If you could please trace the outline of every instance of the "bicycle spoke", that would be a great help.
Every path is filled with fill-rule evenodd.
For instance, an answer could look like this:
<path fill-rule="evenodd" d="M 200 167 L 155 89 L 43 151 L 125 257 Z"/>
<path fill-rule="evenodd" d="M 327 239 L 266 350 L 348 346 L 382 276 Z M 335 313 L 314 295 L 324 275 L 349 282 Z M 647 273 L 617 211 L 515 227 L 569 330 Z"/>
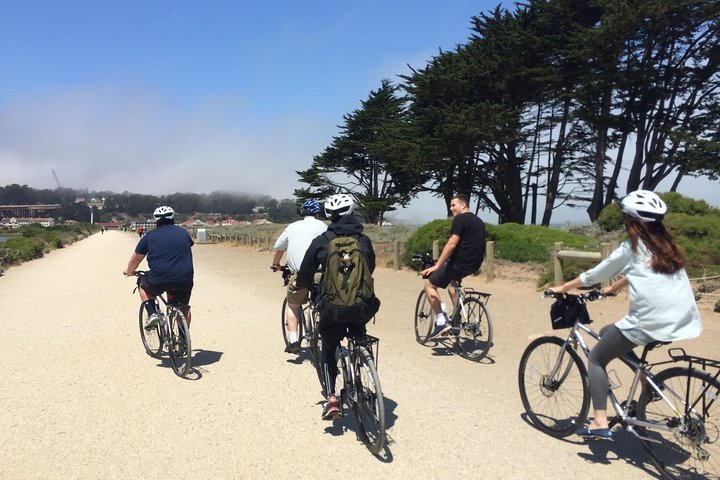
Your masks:
<path fill-rule="evenodd" d="M 425 344 L 428 340 L 432 331 L 435 316 L 433 312 L 429 301 L 426 296 L 424 291 L 421 291 L 416 302 L 415 317 L 415 327 L 416 341 L 421 344 Z"/>
<path fill-rule="evenodd" d="M 677 479 L 702 478 L 720 479 L 720 403 L 717 399 L 720 395 L 720 382 L 702 371 L 680 367 L 675 367 L 658 373 L 654 377 L 655 383 L 662 386 L 661 392 L 667 400 L 663 399 L 654 390 L 648 389 L 642 393 L 638 410 L 638 419 L 656 423 L 662 428 L 644 428 L 641 433 L 654 441 L 643 441 L 643 445 L 652 458 L 654 463 L 671 478 Z"/>
<path fill-rule="evenodd" d="M 162 352 L 162 345 L 160 328 L 161 328 L 160 324 L 150 330 L 145 330 L 145 325 L 147 321 L 148 315 L 144 305 L 141 304 L 139 314 L 139 326 L 142 343 L 147 354 L 155 359 L 160 356 Z"/>
<path fill-rule="evenodd" d="M 368 448 L 373 453 L 377 453 L 383 448 L 385 440 L 385 418 L 384 399 L 374 362 L 369 352 L 363 347 L 357 347 L 358 351 L 355 366 L 357 375 L 355 389 L 356 398 L 355 411 L 362 437 Z"/>
<path fill-rule="evenodd" d="M 456 341 L 461 354 L 465 358 L 475 361 L 479 361 L 487 355 L 492 344 L 493 328 L 492 321 L 485 305 L 477 299 L 469 297 L 465 299 L 458 332 L 457 333 Z"/>
<path fill-rule="evenodd" d="M 563 437 L 573 433 L 584 423 L 589 407 L 589 399 L 586 369 L 576 352 L 570 348 L 563 351 L 563 341 L 556 337 L 542 337 L 532 342 L 526 349 L 521 358 L 518 376 L 519 386 L 522 401 L 529 418 L 538 429 L 552 436 Z M 557 369 L 558 358 L 562 352 L 562 361 Z"/>
<path fill-rule="evenodd" d="M 174 372 L 179 376 L 184 377 L 190 369 L 191 363 L 191 347 L 190 334 L 184 314 L 179 309 L 168 309 L 168 318 L 170 329 L 170 337 L 168 340 L 168 348 L 171 362 Z"/>

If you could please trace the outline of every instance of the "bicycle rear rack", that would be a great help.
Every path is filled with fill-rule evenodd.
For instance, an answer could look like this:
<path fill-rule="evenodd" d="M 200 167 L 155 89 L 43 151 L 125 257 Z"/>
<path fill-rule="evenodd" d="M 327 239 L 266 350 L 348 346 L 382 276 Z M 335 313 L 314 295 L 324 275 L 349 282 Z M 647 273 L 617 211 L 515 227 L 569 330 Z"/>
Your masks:
<path fill-rule="evenodd" d="M 682 361 L 688 362 L 690 368 L 696 367 L 700 364 L 700 370 L 706 372 L 710 369 L 717 369 L 713 379 L 717 379 L 720 374 L 720 361 L 691 355 L 688 355 L 683 348 L 677 347 L 668 350 L 668 354 L 671 358 L 673 362 Z"/>
<path fill-rule="evenodd" d="M 483 303 L 487 304 L 491 295 L 490 293 L 482 292 L 478 291 L 473 288 L 469 287 L 465 287 L 463 290 L 464 295 L 468 296 L 472 296 L 479 297 L 479 300 Z"/>
<path fill-rule="evenodd" d="M 365 335 L 356 337 L 352 337 L 352 341 L 358 346 L 362 346 L 368 349 L 374 360 L 375 366 L 377 370 L 378 366 L 379 342 L 379 338 L 369 335 L 365 334 Z"/>

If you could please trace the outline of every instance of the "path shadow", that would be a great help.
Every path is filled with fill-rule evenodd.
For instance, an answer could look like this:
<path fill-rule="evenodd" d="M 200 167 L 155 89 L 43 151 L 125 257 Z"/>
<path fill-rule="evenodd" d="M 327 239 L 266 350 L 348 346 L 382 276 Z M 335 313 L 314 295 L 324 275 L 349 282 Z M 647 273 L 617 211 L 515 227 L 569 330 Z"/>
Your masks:
<path fill-rule="evenodd" d="M 288 363 L 300 365 L 306 362 L 306 361 L 312 364 L 312 356 L 309 348 L 305 348 L 296 356 L 291 355 L 286 361 Z"/>
<path fill-rule="evenodd" d="M 456 355 L 462 357 L 453 337 L 446 339 L 430 340 L 423 346 L 431 348 L 432 352 L 432 356 L 436 356 L 440 357 Z M 479 361 L 474 361 L 469 359 L 465 359 L 474 363 L 491 365 L 496 363 L 489 353 Z"/>
<path fill-rule="evenodd" d="M 394 400 L 384 397 L 386 440 L 382 451 L 376 454 L 372 454 L 375 458 L 384 463 L 390 463 L 395 459 L 390 448 L 395 442 L 388 432 L 398 418 L 395 412 L 397 404 Z M 356 416 L 352 409 L 344 408 L 342 417 L 332 422 L 332 424 L 324 429 L 325 433 L 335 436 L 339 436 L 344 435 L 346 431 L 353 431 L 357 440 L 362 444 L 363 448 L 366 448 L 362 438 Z M 324 402 L 317 403 L 322 406 Z"/>
<path fill-rule="evenodd" d="M 221 352 L 199 349 L 194 349 L 191 361 L 191 367 L 189 373 L 182 379 L 195 381 L 200 380 L 206 371 L 203 367 L 218 362 L 223 354 L 223 352 Z M 162 357 L 158 358 L 159 362 L 159 366 L 172 370 L 172 364 L 169 356 L 165 352 Z"/>
<path fill-rule="evenodd" d="M 570 444 L 578 446 L 578 457 L 589 463 L 598 463 L 608 465 L 614 462 L 623 461 L 646 473 L 651 478 L 660 479 L 665 478 L 657 469 L 637 438 L 624 430 L 620 429 L 613 432 L 614 441 L 590 441 L 573 434 L 556 440 Z M 520 417 L 530 428 L 536 428 L 526 413 L 522 413 Z"/>

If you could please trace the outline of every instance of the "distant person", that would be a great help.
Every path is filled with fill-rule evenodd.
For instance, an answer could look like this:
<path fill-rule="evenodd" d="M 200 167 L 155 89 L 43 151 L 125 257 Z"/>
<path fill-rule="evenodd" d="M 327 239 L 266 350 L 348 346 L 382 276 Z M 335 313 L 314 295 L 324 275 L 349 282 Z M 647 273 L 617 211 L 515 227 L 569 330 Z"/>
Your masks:
<path fill-rule="evenodd" d="M 300 213 L 304 218 L 288 225 L 275 242 L 271 269 L 274 273 L 281 268 L 280 261 L 285 251 L 287 251 L 287 264 L 292 273 L 287 286 L 287 306 L 286 313 L 289 342 L 285 349 L 286 353 L 299 354 L 300 350 L 298 322 L 301 306 L 309 300 L 309 292 L 307 288 L 297 288 L 296 283 L 297 275 L 308 247 L 315 238 L 327 230 L 327 225 L 318 219 L 321 209 L 320 204 L 314 200 L 308 200 L 303 203 L 300 209 Z"/>
<path fill-rule="evenodd" d="M 435 265 L 422 271 L 422 276 L 426 279 L 424 289 L 427 297 L 435 314 L 435 328 L 430 338 L 435 338 L 447 334 L 452 328 L 446 313 L 442 311 L 438 288 L 445 288 L 467 276 L 476 272 L 480 267 L 484 258 L 486 229 L 484 222 L 473 213 L 469 211 L 469 200 L 467 196 L 458 194 L 451 198 L 450 209 L 453 219 L 451 226 L 451 234 Z M 447 289 L 454 307 L 457 303 L 455 289 Z"/>
<path fill-rule="evenodd" d="M 191 247 L 195 244 L 186 230 L 174 225 L 175 212 L 170 206 L 161 206 L 156 209 L 153 215 L 156 221 L 156 228 L 140 239 L 123 273 L 128 276 L 133 275 L 143 259 L 147 256 L 147 262 L 150 270 L 145 275 L 138 278 L 138 292 L 148 315 L 148 319 L 145 325 L 145 330 L 152 330 L 157 325 L 158 319 L 155 302 L 155 298 L 164 292 L 168 292 L 168 297 L 187 307 L 184 312 L 189 327 L 191 320 L 191 315 L 189 303 L 194 281 L 194 271 Z"/>
<path fill-rule="evenodd" d="M 141 225 L 139 228 L 138 226 L 137 232 L 139 237 L 142 238 L 144 234 L 144 229 Z"/>
<path fill-rule="evenodd" d="M 666 204 L 653 191 L 639 190 L 629 193 L 621 202 L 624 226 L 629 238 L 598 265 L 565 284 L 551 289 L 557 293 L 564 294 L 577 287 L 593 285 L 624 274 L 622 278 L 602 290 L 602 294 L 612 294 L 629 284 L 629 310 L 626 316 L 614 324 L 604 326 L 599 333 L 601 338 L 590 352 L 588 359 L 588 376 L 590 393 L 594 410 L 594 419 L 588 426 L 577 431 L 577 435 L 591 439 L 613 440 L 607 417 L 607 402 L 609 383 L 606 367 L 611 360 L 632 352 L 635 347 L 657 341 L 666 342 L 694 338 L 700 335 L 703 329 L 700 315 L 688 277 L 684 269 L 685 257 L 673 237 L 665 228 L 662 221 L 667 210 Z"/>
<path fill-rule="evenodd" d="M 371 275 L 375 268 L 375 254 L 370 239 L 363 233 L 363 226 L 353 214 L 355 206 L 353 199 L 349 195 L 337 194 L 328 198 L 324 205 L 325 214 L 331 221 L 326 232 L 314 239 L 308 248 L 298 272 L 296 284 L 298 288 L 310 288 L 316 271 L 320 265 L 326 266 L 321 281 L 321 298 L 318 306 L 320 319 L 319 330 L 322 340 L 322 361 L 326 382 L 327 398 L 322 415 L 323 420 L 333 420 L 341 416 L 339 396 L 335 389 L 338 371 L 335 353 L 343 338 L 348 334 L 359 336 L 364 335 L 366 330 L 365 326 L 379 308 L 379 302 L 373 295 L 371 299 L 374 303 L 370 306 L 374 309 L 366 312 L 365 318 L 337 318 L 337 311 L 333 311 L 329 305 L 325 308 L 322 306 L 330 303 L 322 300 L 324 280 L 326 276 L 338 273 L 329 271 L 329 256 L 333 240 L 339 237 L 351 237 L 357 240 L 363 260 Z M 352 268 L 360 269 L 362 265 L 352 265 Z"/>

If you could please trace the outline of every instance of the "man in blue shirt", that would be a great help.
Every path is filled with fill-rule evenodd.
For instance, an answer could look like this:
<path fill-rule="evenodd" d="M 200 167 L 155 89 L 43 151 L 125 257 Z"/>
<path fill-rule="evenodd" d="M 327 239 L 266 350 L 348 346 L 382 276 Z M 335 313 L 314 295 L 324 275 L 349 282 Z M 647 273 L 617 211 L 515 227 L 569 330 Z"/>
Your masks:
<path fill-rule="evenodd" d="M 123 273 L 128 276 L 134 274 L 138 266 L 146 256 L 150 271 L 138 279 L 138 292 L 148 315 L 148 320 L 145 325 L 146 330 L 152 330 L 157 325 L 158 319 L 155 304 L 155 298 L 164 292 L 168 292 L 168 300 L 173 300 L 187 307 L 183 310 L 189 326 L 191 319 L 189 302 L 193 285 L 194 272 L 191 248 L 194 243 L 187 231 L 174 225 L 175 210 L 168 206 L 160 206 L 153 213 L 157 228 L 144 235 L 138 243 Z"/>

